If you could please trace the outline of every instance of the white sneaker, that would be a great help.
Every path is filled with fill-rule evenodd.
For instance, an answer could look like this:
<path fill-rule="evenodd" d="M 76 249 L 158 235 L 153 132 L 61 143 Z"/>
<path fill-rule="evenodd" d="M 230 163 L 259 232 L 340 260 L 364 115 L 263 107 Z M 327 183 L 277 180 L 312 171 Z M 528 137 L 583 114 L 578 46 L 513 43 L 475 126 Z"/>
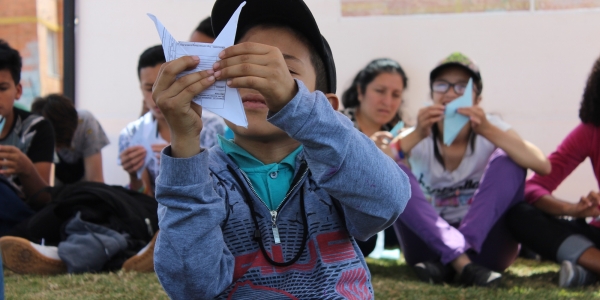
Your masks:
<path fill-rule="evenodd" d="M 56 257 L 49 251 L 43 247 L 32 243 L 25 239 L 10 236 L 0 237 L 0 247 L 2 254 L 2 261 L 6 268 L 11 270 L 16 273 L 21 274 L 29 274 L 50 275 L 66 273 L 67 271 L 66 265 L 60 259 Z"/>

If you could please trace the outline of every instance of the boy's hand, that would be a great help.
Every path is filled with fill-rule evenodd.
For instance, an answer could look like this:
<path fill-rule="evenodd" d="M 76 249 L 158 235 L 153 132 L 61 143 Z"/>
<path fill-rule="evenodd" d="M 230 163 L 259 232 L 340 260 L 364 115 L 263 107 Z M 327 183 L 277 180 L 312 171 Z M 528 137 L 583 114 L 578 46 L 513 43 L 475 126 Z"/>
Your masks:
<path fill-rule="evenodd" d="M 217 80 L 227 79 L 228 86 L 235 88 L 245 88 L 257 90 L 265 99 L 267 107 L 273 112 L 278 112 L 297 94 L 298 90 L 296 83 L 291 75 L 282 53 L 277 47 L 257 43 L 245 42 L 227 48 L 219 54 L 221 61 L 216 62 L 213 67 L 215 76 Z"/>
<path fill-rule="evenodd" d="M 124 170 L 131 175 L 136 173 L 139 169 L 143 167 L 145 160 L 146 155 L 148 155 L 144 147 L 139 145 L 137 146 L 132 146 L 124 150 L 120 155 L 121 164 Z"/>
<path fill-rule="evenodd" d="M 199 139 L 200 133 L 202 129 L 202 119 L 201 121 L 202 107 L 191 101 L 195 96 L 210 87 L 215 81 L 213 69 L 189 74 L 178 79 L 177 80 L 176 75 L 186 70 L 190 70 L 197 66 L 199 59 L 197 56 L 185 56 L 162 65 L 158 78 L 153 87 L 152 97 L 164 116 L 170 128 L 171 136 L 172 153 L 173 157 L 184 158 L 193 156 L 200 152 Z"/>
<path fill-rule="evenodd" d="M 27 174 L 32 170 L 33 165 L 30 159 L 22 152 L 17 148 L 13 146 L 4 146 L 0 145 L 0 173 L 6 176 L 17 175 L 17 176 Z"/>

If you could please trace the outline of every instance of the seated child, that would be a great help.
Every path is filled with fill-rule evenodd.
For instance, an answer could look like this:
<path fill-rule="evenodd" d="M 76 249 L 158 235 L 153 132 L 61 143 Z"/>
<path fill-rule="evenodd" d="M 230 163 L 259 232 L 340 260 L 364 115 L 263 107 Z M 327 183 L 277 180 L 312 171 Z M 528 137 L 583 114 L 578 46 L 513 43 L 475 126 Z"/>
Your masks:
<path fill-rule="evenodd" d="M 54 135 L 51 124 L 41 116 L 31 114 L 14 106 L 14 102 L 22 96 L 22 87 L 20 80 L 22 61 L 18 51 L 12 48 L 4 41 L 0 39 L 0 209 L 0 237 L 18 223 L 33 214 L 32 208 L 39 207 L 45 203 L 26 203 L 24 200 L 49 184 L 54 151 Z"/>
<path fill-rule="evenodd" d="M 51 122 L 55 133 L 56 143 L 56 154 L 55 185 L 74 183 L 81 180 L 99 182 L 104 182 L 102 166 L 102 156 L 101 149 L 109 144 L 109 140 L 100 124 L 91 113 L 85 110 L 76 110 L 71 100 L 62 95 L 52 94 L 42 98 L 36 99 L 32 105 L 32 113 L 40 115 Z"/>
<path fill-rule="evenodd" d="M 168 295 L 174 299 L 259 299 L 263 298 L 332 299 L 373 299 L 373 291 L 367 266 L 354 239 L 365 240 L 392 224 L 402 211 L 410 195 L 407 175 L 367 137 L 358 131 L 347 117 L 336 111 L 338 99 L 335 95 L 335 69 L 331 52 L 307 6 L 302 1 L 247 0 L 239 18 L 236 45 L 224 50 L 211 70 L 193 73 L 176 80 L 176 74 L 199 64 L 199 57 L 185 56 L 164 65 L 152 94 L 172 131 L 172 145 L 162 150 L 161 171 L 156 184 L 160 229 L 155 250 L 155 270 Z M 235 135 L 233 140 L 219 139 L 219 147 L 202 149 L 197 142 L 203 128 L 200 118 L 203 109 L 191 101 L 193 96 L 211 86 L 216 80 L 226 80 L 228 85 L 239 90 L 249 124 L 247 129 L 228 122 Z M 243 0 L 217 0 L 212 11 L 212 21 L 217 35 Z"/>
<path fill-rule="evenodd" d="M 154 195 L 155 180 L 159 171 L 159 152 L 171 142 L 170 132 L 164 117 L 152 99 L 152 88 L 162 65 L 166 60 L 161 46 L 157 45 L 147 49 L 141 55 L 138 62 L 138 75 L 145 106 L 149 108 L 148 112 L 137 120 L 128 124 L 121 132 L 119 139 L 119 162 L 130 177 L 129 189 L 140 191 L 150 195 Z M 203 114 L 202 119 L 206 127 L 200 138 L 200 142 L 207 147 L 211 147 L 217 144 L 217 136 L 223 134 L 225 125 L 222 119 L 214 114 Z M 144 131 L 150 140 L 153 153 L 146 153 L 146 149 L 141 145 L 132 145 L 131 141 L 135 134 L 140 130 Z M 142 172 L 142 178 L 138 178 L 137 173 L 144 165 L 146 155 L 152 155 L 152 161 Z"/>
<path fill-rule="evenodd" d="M 553 260 L 561 264 L 559 275 L 559 287 L 575 287 L 589 285 L 595 283 L 600 275 L 600 212 L 600 191 L 591 191 L 577 202 L 562 200 L 552 193 L 575 168 L 589 158 L 597 181 L 600 187 L 600 58 L 597 59 L 588 80 L 579 111 L 580 123 L 563 141 L 549 158 L 552 165 L 552 172 L 546 176 L 534 175 L 525 185 L 525 203 L 518 204 L 507 213 L 508 225 L 516 239 L 541 255 L 543 259 Z M 573 220 L 558 219 L 557 216 L 571 216 Z M 589 225 L 584 219 L 589 217 L 595 218 Z"/>
<path fill-rule="evenodd" d="M 477 65 L 462 53 L 452 53 L 430 72 L 430 90 L 433 104 L 420 110 L 416 126 L 391 143 L 407 155 L 412 173 L 409 177 L 411 181 L 412 195 L 405 211 L 394 224 L 406 260 L 424 282 L 439 283 L 452 281 L 457 273 L 459 283 L 463 285 L 489 286 L 497 284 L 501 278 L 500 272 L 507 268 L 515 259 L 518 251 L 518 244 L 511 236 L 505 223 L 504 214 L 510 207 L 523 200 L 523 191 L 527 167 L 540 174 L 550 173 L 550 163 L 537 147 L 521 138 L 516 131 L 496 116 L 486 114 L 481 106 L 482 78 Z M 470 120 L 462 127 L 454 140 L 448 146 L 444 142 L 444 117 L 446 105 L 465 94 L 470 79 L 472 79 L 472 106 L 460 108 L 456 111 Z M 400 162 L 400 167 L 410 172 L 407 167 Z"/>

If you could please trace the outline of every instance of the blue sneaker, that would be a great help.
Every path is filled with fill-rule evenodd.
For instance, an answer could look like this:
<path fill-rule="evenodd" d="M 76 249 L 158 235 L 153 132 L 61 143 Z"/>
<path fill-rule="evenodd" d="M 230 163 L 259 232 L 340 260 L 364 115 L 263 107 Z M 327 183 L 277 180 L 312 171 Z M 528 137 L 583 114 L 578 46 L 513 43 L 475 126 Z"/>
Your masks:
<path fill-rule="evenodd" d="M 569 288 L 580 287 L 594 284 L 598 280 L 597 276 L 593 273 L 587 270 L 581 266 L 573 263 L 569 261 L 562 261 L 559 273 L 559 287 L 565 288 Z"/>

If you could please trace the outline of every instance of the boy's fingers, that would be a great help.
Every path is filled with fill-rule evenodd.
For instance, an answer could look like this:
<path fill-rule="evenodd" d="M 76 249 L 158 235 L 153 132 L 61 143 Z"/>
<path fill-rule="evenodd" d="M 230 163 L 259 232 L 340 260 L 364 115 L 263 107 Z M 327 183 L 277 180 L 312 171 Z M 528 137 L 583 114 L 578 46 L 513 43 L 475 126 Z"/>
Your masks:
<path fill-rule="evenodd" d="M 136 171 L 143 167 L 145 161 L 143 160 L 140 161 L 136 164 L 134 165 L 133 170 Z"/>
<path fill-rule="evenodd" d="M 144 147 L 140 145 L 134 145 L 136 146 L 131 146 L 125 149 L 122 153 L 123 156 L 130 156 L 132 153 L 142 151 L 140 150 L 144 150 Z"/>
<path fill-rule="evenodd" d="M 185 87 L 184 89 L 180 90 L 179 94 L 176 96 L 183 95 L 187 95 L 187 96 L 190 100 L 194 99 L 192 98 L 205 90 L 215 82 L 215 77 L 211 75 L 211 76 L 195 82 Z M 168 103 L 172 105 L 174 103 Z"/>
<path fill-rule="evenodd" d="M 153 90 L 159 92 L 167 90 L 172 84 L 176 80 L 176 76 L 183 71 L 192 69 L 196 67 L 199 62 L 199 58 L 196 56 L 184 56 L 169 62 L 165 63 L 161 68 L 158 79 L 155 83 Z"/>
<path fill-rule="evenodd" d="M 11 160 L 5 159 L 0 159 L 0 168 L 3 167 L 14 166 L 15 164 L 15 162 Z"/>
<path fill-rule="evenodd" d="M 252 54 L 263 55 L 269 53 L 273 47 L 257 43 L 245 42 L 226 48 L 219 54 L 219 58 L 223 60 L 232 57 L 245 54 Z"/>
<path fill-rule="evenodd" d="M 12 175 L 16 173 L 16 169 L 14 168 L 2 168 L 4 169 L 0 169 L 0 174 L 2 174 L 8 176 Z"/>
<path fill-rule="evenodd" d="M 163 96 L 170 98 L 175 96 L 179 94 L 183 90 L 189 86 L 209 77 L 213 75 L 214 71 L 212 70 L 203 70 L 205 71 L 196 72 L 186 75 L 176 80 L 165 92 Z"/>
<path fill-rule="evenodd" d="M 0 153 L 11 153 L 16 151 L 14 150 L 19 150 L 16 147 L 12 146 L 0 146 Z"/>
<path fill-rule="evenodd" d="M 258 65 L 264 66 L 268 65 L 271 60 L 268 56 L 264 55 L 245 54 L 240 55 L 228 58 L 215 62 L 213 68 L 215 71 L 223 69 L 231 66 L 248 63 Z"/>
<path fill-rule="evenodd" d="M 140 146 L 127 154 L 127 157 L 131 159 L 137 159 L 137 158 L 145 156 L 146 152 L 146 150 L 144 147 Z"/>
<path fill-rule="evenodd" d="M 246 76 L 244 77 L 238 77 L 230 79 L 227 80 L 227 85 L 232 88 L 246 88 L 251 89 L 260 90 L 263 88 L 268 86 L 268 83 L 266 79 L 258 77 L 250 76 Z"/>
<path fill-rule="evenodd" d="M 273 74 L 273 69 L 265 66 L 262 66 L 249 63 L 245 63 L 241 64 L 235 65 L 216 71 L 215 76 L 217 80 L 221 80 L 226 79 L 239 77 L 252 76 L 257 77 L 266 78 Z"/>

